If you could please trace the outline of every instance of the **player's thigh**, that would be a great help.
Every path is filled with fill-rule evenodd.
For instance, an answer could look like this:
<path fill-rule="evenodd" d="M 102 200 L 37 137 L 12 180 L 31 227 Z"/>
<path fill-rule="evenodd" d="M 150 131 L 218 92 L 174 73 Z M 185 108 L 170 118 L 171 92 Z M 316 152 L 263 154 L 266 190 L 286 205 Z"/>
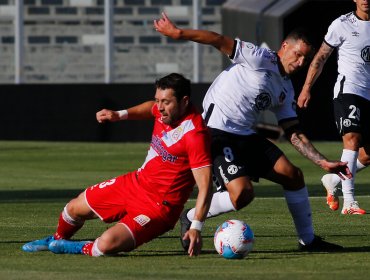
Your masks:
<path fill-rule="evenodd" d="M 260 177 L 263 177 L 271 171 L 276 162 L 283 153 L 279 148 L 270 141 L 263 137 L 256 134 L 245 136 L 234 135 L 225 133 L 212 138 L 212 150 L 214 174 L 221 188 L 227 186 L 228 191 L 232 188 L 237 191 L 253 189 L 251 182 L 251 180 L 258 181 Z"/>
<path fill-rule="evenodd" d="M 66 206 L 68 214 L 69 215 L 74 219 L 78 220 L 81 219 L 85 219 L 83 220 L 89 219 L 98 218 L 97 217 L 86 202 L 84 192 L 78 196 L 78 197 L 71 200 Z"/>
<path fill-rule="evenodd" d="M 301 189 L 304 185 L 304 178 L 301 170 L 290 162 L 287 157 L 283 154 L 276 162 L 272 170 L 267 174 L 266 179 L 268 179 L 283 186 L 284 189 L 291 190 Z"/>
<path fill-rule="evenodd" d="M 183 207 L 174 207 L 174 210 L 164 211 L 160 209 L 168 206 L 162 205 L 156 207 L 152 207 L 146 203 L 146 205 L 138 203 L 133 207 L 129 207 L 128 212 L 120 221 L 120 223 L 124 224 L 130 231 L 135 244 L 135 248 L 154 239 L 163 234 L 174 228 Z M 167 216 L 162 216 L 165 212 Z"/>
<path fill-rule="evenodd" d="M 239 145 L 237 137 L 227 133 L 220 132 L 216 135 L 212 134 L 212 142 L 211 146 L 213 162 L 213 173 L 214 181 L 216 185 L 218 191 L 228 190 L 230 191 L 235 190 L 246 187 L 244 183 L 246 179 L 237 179 L 246 177 L 245 167 L 244 160 L 242 156 L 242 152 Z M 226 186 L 228 186 L 230 182 L 234 182 L 229 186 L 234 185 L 236 186 L 229 190 Z"/>

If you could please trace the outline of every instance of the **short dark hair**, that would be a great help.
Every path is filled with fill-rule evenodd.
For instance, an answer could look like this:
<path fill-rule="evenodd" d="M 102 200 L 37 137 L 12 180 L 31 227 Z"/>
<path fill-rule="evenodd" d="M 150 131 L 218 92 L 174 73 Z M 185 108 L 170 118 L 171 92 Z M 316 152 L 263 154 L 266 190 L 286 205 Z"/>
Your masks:
<path fill-rule="evenodd" d="M 179 101 L 185 96 L 191 96 L 191 84 L 190 80 L 185 78 L 183 75 L 176 73 L 172 73 L 157 80 L 156 80 L 155 84 L 156 88 L 159 88 L 163 90 L 169 88 L 174 90 L 174 94 L 177 100 L 178 101 Z"/>
<path fill-rule="evenodd" d="M 313 34 L 303 27 L 298 27 L 289 32 L 288 34 L 285 39 L 285 40 L 292 39 L 296 41 L 299 40 L 301 40 L 308 45 L 312 47 L 314 47 L 314 43 Z"/>

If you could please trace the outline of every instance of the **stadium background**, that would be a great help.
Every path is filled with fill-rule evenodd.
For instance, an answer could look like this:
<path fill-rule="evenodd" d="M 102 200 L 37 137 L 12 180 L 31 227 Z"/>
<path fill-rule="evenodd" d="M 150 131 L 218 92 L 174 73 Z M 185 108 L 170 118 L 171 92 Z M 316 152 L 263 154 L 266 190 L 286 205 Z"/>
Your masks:
<path fill-rule="evenodd" d="M 152 29 L 152 21 L 160 16 L 161 11 L 166 11 L 176 24 L 184 28 L 193 26 L 194 11 L 192 0 L 112 0 L 114 17 L 112 22 L 113 42 L 113 60 L 111 80 L 105 81 L 104 38 L 104 0 L 0 0 L 0 124 L 0 140 L 95 141 L 148 141 L 150 136 L 150 122 L 132 122 L 98 125 L 95 120 L 95 112 L 102 108 L 121 109 L 152 98 L 154 93 L 153 83 L 155 79 L 171 72 L 179 72 L 193 80 L 193 100 L 199 106 L 208 86 L 217 75 L 229 62 L 212 47 L 205 46 L 199 47 L 199 74 L 194 77 L 194 43 L 174 41 L 159 35 Z M 352 10 L 355 4 L 349 0 L 338 1 L 300 0 L 255 1 L 249 0 L 193 0 L 200 7 L 200 27 L 240 38 L 258 44 L 265 44 L 276 51 L 287 32 L 297 26 L 305 26 L 313 32 L 318 48 L 331 20 Z M 319 80 L 314 88 L 311 107 L 306 112 L 299 112 L 304 131 L 314 140 L 338 140 L 332 116 L 331 97 L 336 75 L 336 59 L 334 54 L 329 60 Z M 16 76 L 15 47 L 15 17 L 16 6 L 20 1 L 23 5 L 23 63 L 20 75 Z M 292 78 L 298 95 L 305 76 L 305 71 Z M 275 123 L 269 114 L 261 116 L 261 123 Z"/>

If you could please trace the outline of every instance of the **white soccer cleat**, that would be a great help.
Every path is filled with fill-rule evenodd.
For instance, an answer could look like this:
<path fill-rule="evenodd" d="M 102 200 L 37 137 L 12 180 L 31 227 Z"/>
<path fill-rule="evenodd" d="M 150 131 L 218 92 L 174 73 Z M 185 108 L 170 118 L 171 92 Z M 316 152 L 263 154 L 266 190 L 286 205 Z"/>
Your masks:
<path fill-rule="evenodd" d="M 342 209 L 341 213 L 345 215 L 362 215 L 366 214 L 366 211 L 360 208 L 358 203 L 357 201 L 353 201 L 348 205 L 344 205 L 343 209 Z"/>
<path fill-rule="evenodd" d="M 338 188 L 337 186 L 338 184 L 333 176 L 338 176 L 335 174 L 325 174 L 321 179 L 321 181 L 327 192 L 326 200 L 328 200 L 326 202 L 330 209 L 334 211 L 338 210 L 339 206 Z"/>

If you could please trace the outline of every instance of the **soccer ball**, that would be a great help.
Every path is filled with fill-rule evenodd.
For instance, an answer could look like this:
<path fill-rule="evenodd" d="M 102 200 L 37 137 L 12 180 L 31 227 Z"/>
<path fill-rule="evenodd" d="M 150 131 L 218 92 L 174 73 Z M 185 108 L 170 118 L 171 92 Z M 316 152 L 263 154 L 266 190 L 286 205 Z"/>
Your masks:
<path fill-rule="evenodd" d="M 218 227 L 215 233 L 214 238 L 214 245 L 217 252 L 222 256 L 227 259 L 240 259 L 245 257 L 252 250 L 254 242 L 254 234 L 249 225 L 242 221 L 238 220 L 227 220 Z"/>

